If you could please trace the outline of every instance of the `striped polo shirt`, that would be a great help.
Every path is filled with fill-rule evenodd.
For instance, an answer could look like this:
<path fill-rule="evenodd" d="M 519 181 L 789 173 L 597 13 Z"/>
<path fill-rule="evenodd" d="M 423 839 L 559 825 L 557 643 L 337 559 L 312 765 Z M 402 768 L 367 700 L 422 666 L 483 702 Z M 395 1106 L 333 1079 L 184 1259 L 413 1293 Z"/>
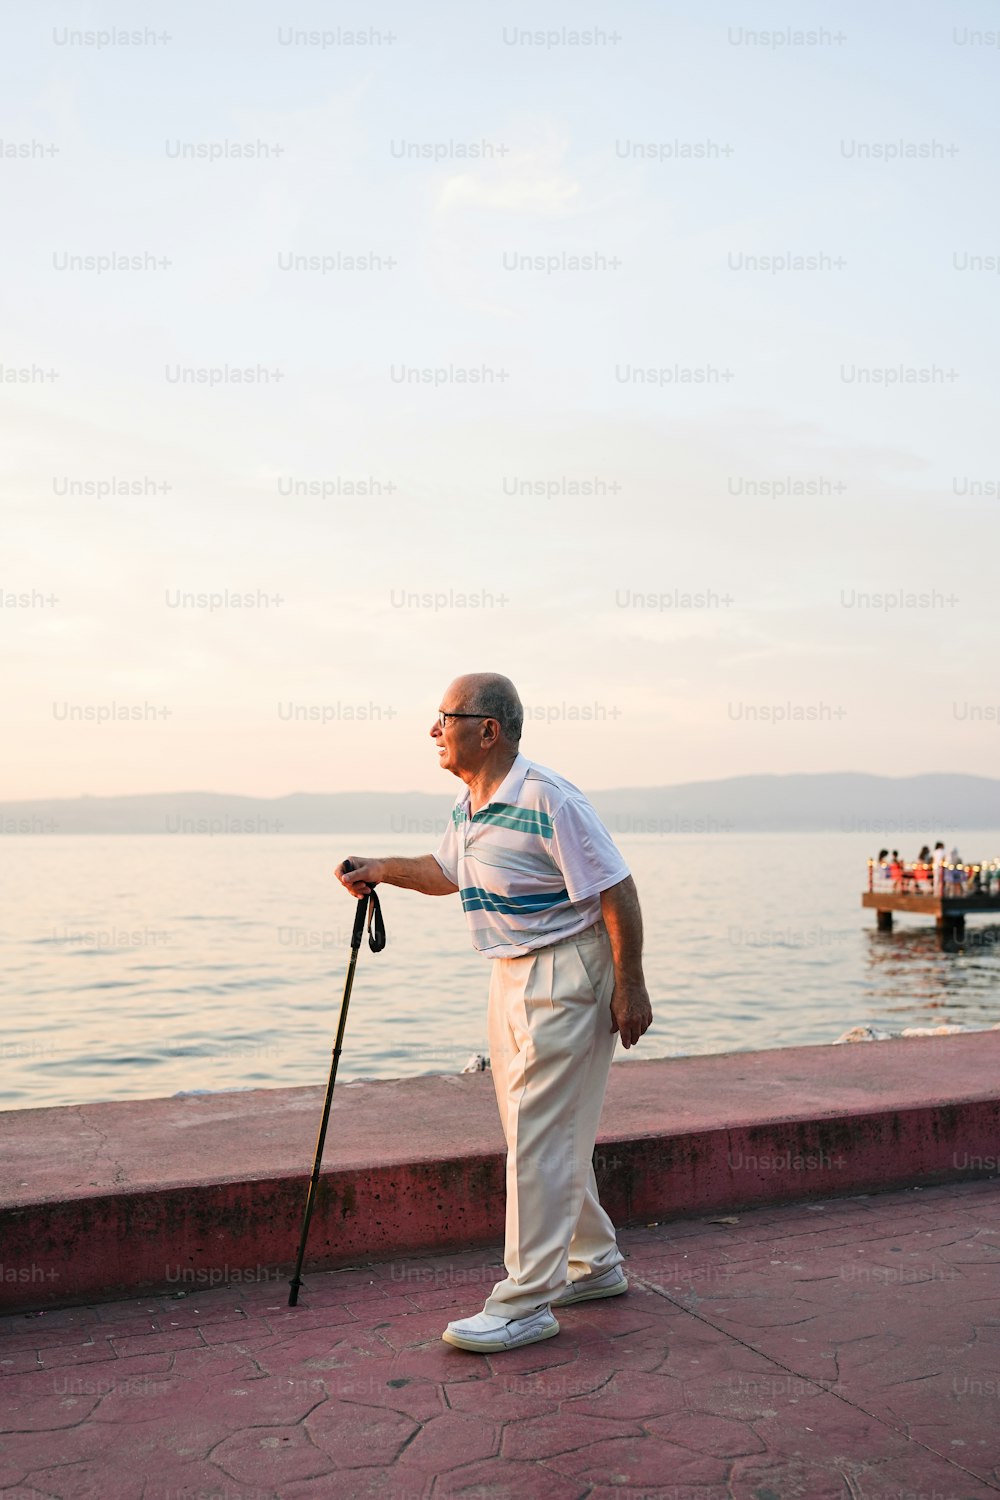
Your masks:
<path fill-rule="evenodd" d="M 518 957 L 573 936 L 595 923 L 601 916 L 600 892 L 629 877 L 630 871 L 589 801 L 574 784 L 519 754 L 489 803 L 471 815 L 469 790 L 459 797 L 435 858 L 448 879 L 458 887 L 475 948 L 488 957 Z"/>

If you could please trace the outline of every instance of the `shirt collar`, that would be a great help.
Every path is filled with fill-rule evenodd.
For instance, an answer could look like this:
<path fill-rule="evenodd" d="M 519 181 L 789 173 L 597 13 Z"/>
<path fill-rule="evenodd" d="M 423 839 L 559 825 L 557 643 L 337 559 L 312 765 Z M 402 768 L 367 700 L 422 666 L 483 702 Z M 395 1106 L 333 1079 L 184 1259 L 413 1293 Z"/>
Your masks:
<path fill-rule="evenodd" d="M 484 811 L 487 807 L 500 803 L 515 804 L 532 763 L 519 751 L 502 783 L 496 789 L 488 801 L 479 811 Z M 471 790 L 467 787 L 458 805 L 465 809 L 466 816 L 470 817 Z"/>

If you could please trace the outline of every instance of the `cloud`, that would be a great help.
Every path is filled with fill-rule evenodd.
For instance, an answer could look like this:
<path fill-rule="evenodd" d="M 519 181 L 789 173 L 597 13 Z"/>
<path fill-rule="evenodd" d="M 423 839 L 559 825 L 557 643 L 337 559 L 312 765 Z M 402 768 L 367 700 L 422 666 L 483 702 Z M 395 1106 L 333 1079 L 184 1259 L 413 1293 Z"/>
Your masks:
<path fill-rule="evenodd" d="M 524 217 L 544 219 L 560 218 L 580 210 L 585 201 L 583 185 L 579 177 L 565 169 L 565 160 L 570 149 L 570 132 L 549 119 L 520 119 L 509 133 L 522 142 L 509 149 L 505 155 L 484 160 L 481 165 L 449 175 L 441 184 L 436 207 L 443 212 L 465 208 L 477 208 Z"/>
<path fill-rule="evenodd" d="M 576 206 L 581 190 L 580 183 L 566 174 L 546 172 L 541 163 L 533 163 L 530 159 L 522 158 L 499 171 L 495 169 L 478 173 L 462 173 L 447 178 L 440 191 L 438 206 L 444 210 L 467 206 L 488 208 L 504 212 L 543 218 L 559 217 Z"/>

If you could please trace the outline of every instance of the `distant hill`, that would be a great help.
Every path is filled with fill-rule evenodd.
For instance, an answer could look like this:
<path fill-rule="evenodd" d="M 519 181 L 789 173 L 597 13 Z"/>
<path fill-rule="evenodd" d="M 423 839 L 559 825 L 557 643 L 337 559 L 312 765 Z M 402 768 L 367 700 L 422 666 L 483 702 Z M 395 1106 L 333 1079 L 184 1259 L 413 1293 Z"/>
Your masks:
<path fill-rule="evenodd" d="M 655 787 L 607 789 L 588 793 L 612 834 L 707 834 L 767 831 L 838 831 L 869 834 L 873 841 L 898 839 L 905 854 L 914 839 L 933 841 L 964 829 L 1000 829 L 1000 780 L 954 773 L 889 778 L 852 772 L 788 775 L 755 775 Z M 200 791 L 122 796 L 32 800 L 0 804 L 0 833 L 114 834 L 419 834 L 439 838 L 454 801 L 454 793 L 436 795 L 412 792 L 297 793 L 273 799 Z"/>

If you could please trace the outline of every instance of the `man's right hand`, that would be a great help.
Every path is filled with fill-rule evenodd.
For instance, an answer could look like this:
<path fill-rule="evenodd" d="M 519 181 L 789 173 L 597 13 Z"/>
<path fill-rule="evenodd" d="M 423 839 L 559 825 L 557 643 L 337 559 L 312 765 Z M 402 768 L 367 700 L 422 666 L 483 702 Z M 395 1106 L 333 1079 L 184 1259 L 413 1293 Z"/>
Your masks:
<path fill-rule="evenodd" d="M 380 860 L 351 856 L 337 866 L 334 873 L 351 895 L 359 899 L 368 895 L 373 887 L 381 880 Z M 347 865 L 352 867 L 349 871 Z"/>

